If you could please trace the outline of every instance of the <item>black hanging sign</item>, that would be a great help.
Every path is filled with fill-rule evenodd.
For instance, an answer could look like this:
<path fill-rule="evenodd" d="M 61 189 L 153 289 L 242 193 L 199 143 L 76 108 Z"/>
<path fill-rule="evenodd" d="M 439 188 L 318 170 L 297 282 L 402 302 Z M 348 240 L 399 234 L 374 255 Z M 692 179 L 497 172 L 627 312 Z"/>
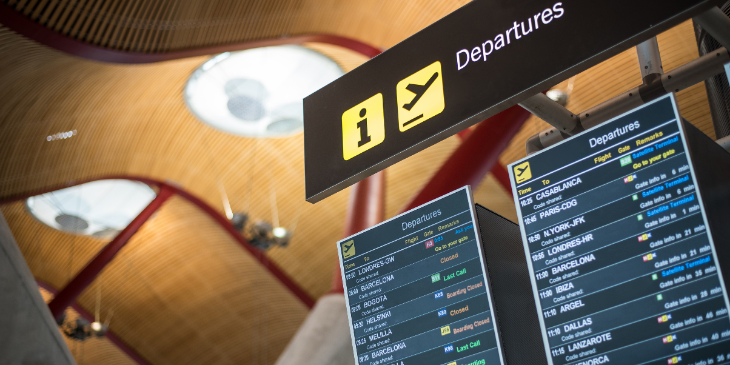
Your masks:
<path fill-rule="evenodd" d="M 306 200 L 314 203 L 417 152 L 422 150 L 545 89 L 714 6 L 722 4 L 720 0 L 624 0 L 602 1 L 568 0 L 474 0 L 304 99 L 304 127 Z"/>

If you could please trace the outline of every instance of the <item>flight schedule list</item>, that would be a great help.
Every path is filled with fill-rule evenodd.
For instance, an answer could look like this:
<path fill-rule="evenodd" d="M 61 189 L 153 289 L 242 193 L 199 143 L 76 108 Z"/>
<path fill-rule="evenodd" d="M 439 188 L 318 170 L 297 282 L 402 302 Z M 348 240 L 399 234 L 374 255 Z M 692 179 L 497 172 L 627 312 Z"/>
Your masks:
<path fill-rule="evenodd" d="M 501 355 L 482 255 L 470 190 L 466 187 L 338 242 L 338 246 L 355 356 L 358 364 L 437 365 L 477 365 L 502 364 Z"/>
<path fill-rule="evenodd" d="M 509 166 L 527 255 L 547 353 L 553 364 L 730 364 L 730 322 L 727 311 L 727 299 L 712 240 L 686 148 L 673 94 L 669 95 L 546 150 Z"/>

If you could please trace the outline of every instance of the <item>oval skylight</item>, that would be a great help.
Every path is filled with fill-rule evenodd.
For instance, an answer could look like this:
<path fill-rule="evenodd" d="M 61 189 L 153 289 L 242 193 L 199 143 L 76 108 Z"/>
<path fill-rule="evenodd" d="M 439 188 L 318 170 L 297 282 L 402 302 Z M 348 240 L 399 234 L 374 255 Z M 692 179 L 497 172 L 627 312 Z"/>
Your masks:
<path fill-rule="evenodd" d="M 339 65 L 327 57 L 315 51 L 300 46 L 288 45 L 286 46 L 265 47 L 242 51 L 225 53 L 215 56 L 193 72 L 185 87 L 184 96 L 188 108 L 197 118 L 215 128 L 236 135 L 250 137 L 281 137 L 290 136 L 301 132 L 303 123 L 303 98 L 345 74 Z"/>
<path fill-rule="evenodd" d="M 139 182 L 127 180 L 101 180 L 83 184 L 28 198 L 26 202 L 29 212 L 37 219 L 50 227 L 70 233 L 93 236 L 101 238 L 112 238 L 135 218 L 156 196 L 155 191 L 145 184 Z"/>

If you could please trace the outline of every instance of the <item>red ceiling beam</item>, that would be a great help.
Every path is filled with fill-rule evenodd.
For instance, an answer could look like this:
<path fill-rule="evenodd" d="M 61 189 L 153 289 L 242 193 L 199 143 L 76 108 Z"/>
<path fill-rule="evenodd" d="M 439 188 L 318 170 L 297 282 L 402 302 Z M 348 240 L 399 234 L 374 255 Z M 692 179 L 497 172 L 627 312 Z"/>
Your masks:
<path fill-rule="evenodd" d="M 151 63 L 242 50 L 261 47 L 312 42 L 326 43 L 346 48 L 372 58 L 382 52 L 377 48 L 354 39 L 330 34 L 309 34 L 212 46 L 208 46 L 182 50 L 156 53 L 150 53 L 130 52 L 102 47 L 87 43 L 60 33 L 34 21 L 4 2 L 0 2 L 0 24 L 7 27 L 20 34 L 39 43 L 72 55 L 96 61 L 127 64 L 134 64 Z"/>
<path fill-rule="evenodd" d="M 512 199 L 514 199 L 512 192 L 511 184 L 508 171 L 505 166 L 498 162 L 497 161 L 491 171 L 491 172 L 494 177 L 506 191 L 508 196 Z"/>
<path fill-rule="evenodd" d="M 520 106 L 516 105 L 478 124 L 451 156 L 447 160 L 431 179 L 402 211 L 407 211 L 465 185 L 470 185 L 475 189 L 486 175 L 496 165 L 500 155 L 531 114 Z"/>
<path fill-rule="evenodd" d="M 471 126 L 473 127 L 467 128 L 457 133 L 456 135 L 461 141 L 465 140 L 472 131 L 473 128 L 475 128 L 475 126 Z"/>
<path fill-rule="evenodd" d="M 344 237 L 350 236 L 375 225 L 383 221 L 384 215 L 385 175 L 385 169 L 355 184 L 351 189 L 346 216 L 346 220 L 344 232 Z"/>
<path fill-rule="evenodd" d="M 128 64 L 150 63 L 261 47 L 312 42 L 326 43 L 346 48 L 371 58 L 381 53 L 381 49 L 351 38 L 330 34 L 310 34 L 214 46 L 209 46 L 177 51 L 154 53 L 141 53 L 122 51 L 96 46 L 56 32 L 34 21 L 20 13 L 7 4 L 0 2 L 0 23 L 20 34 L 37 42 L 75 56 L 97 61 Z M 180 189 L 178 193 L 206 212 L 237 240 L 242 247 L 251 253 L 285 286 L 306 305 L 311 309 L 314 304 L 314 300 L 259 250 L 253 247 L 232 226 L 229 221 L 200 199 Z M 63 188 L 59 188 L 1 199 L 0 204 L 3 204 Z M 160 186 L 161 182 L 145 178 L 122 176 L 120 177 L 107 177 L 102 179 L 118 178 L 140 181 L 153 186 Z M 84 182 L 66 184 L 64 187 L 75 186 Z"/>
<path fill-rule="evenodd" d="M 345 220 L 345 227 L 343 237 L 348 237 L 377 224 L 383 221 L 385 216 L 384 206 L 385 204 L 385 170 L 382 170 L 377 173 L 370 176 L 355 184 L 351 188 Z M 338 259 L 338 263 L 335 267 L 330 293 L 344 294 L 344 287 Z M 367 45 L 371 49 L 355 49 L 350 47 L 346 47 L 372 58 L 381 53 L 377 48 Z"/>
<path fill-rule="evenodd" d="M 254 48 L 287 44 L 299 44 L 307 42 L 317 42 L 331 44 L 346 48 L 372 58 L 381 53 L 380 49 L 357 40 L 332 34 L 312 34 L 222 45 L 159 53 L 138 53 L 110 49 L 93 45 L 56 32 L 36 22 L 16 11 L 11 6 L 0 2 L 0 23 L 12 29 L 19 34 L 45 45 L 70 54 L 84 58 L 105 62 L 136 64 L 141 63 L 150 63 Z M 268 260 L 249 244 L 240 234 L 230 227 L 230 223 L 213 209 L 198 199 L 199 207 L 204 210 L 208 207 L 217 221 L 246 249 L 253 252 L 266 267 Z M 492 171 L 494 175 L 507 191 L 511 191 L 507 172 L 499 163 L 491 162 L 495 167 Z M 287 278 L 282 282 L 310 307 L 314 304 L 306 293 Z M 419 201 L 437 186 L 440 178 L 437 174 L 412 203 Z M 273 274 L 280 279 L 287 277 L 273 265 Z M 464 139 L 472 133 L 467 129 L 457 134 Z M 474 187 L 485 176 L 483 172 L 475 181 Z M 489 119 L 498 117 L 517 107 L 514 107 Z M 10 199 L 0 199 L 0 204 L 14 200 Z M 160 185 L 155 180 L 152 185 Z M 478 170 L 474 175 L 480 175 Z M 409 204 L 410 207 L 418 206 Z M 197 199 L 191 195 L 191 199 Z M 506 141 L 512 138 L 513 134 Z"/>
<path fill-rule="evenodd" d="M 314 306 L 315 301 L 309 295 L 305 290 L 300 287 L 277 265 L 273 262 L 260 250 L 250 245 L 246 239 L 237 231 L 233 227 L 231 223 L 220 213 L 201 199 L 177 186 L 168 185 L 161 181 L 143 177 L 124 175 L 113 175 L 79 181 L 72 181 L 62 186 L 58 186 L 44 189 L 28 193 L 21 194 L 0 199 L 0 205 L 25 200 L 30 197 L 98 180 L 119 179 L 138 181 L 146 184 L 152 186 L 160 187 L 164 185 L 174 189 L 177 195 L 185 199 L 196 206 L 208 215 L 237 241 L 240 246 L 255 257 L 259 263 L 284 285 L 291 293 L 299 299 L 310 309 Z"/>
<path fill-rule="evenodd" d="M 513 199 L 511 188 L 511 185 L 508 172 L 504 165 L 503 166 L 498 160 L 490 172 L 505 190 L 510 198 Z M 467 128 L 456 134 L 462 142 L 471 132 L 471 128 Z"/>
<path fill-rule="evenodd" d="M 375 225 L 383 221 L 384 217 L 385 187 L 385 169 L 353 185 L 350 190 L 350 196 L 345 221 L 344 237 L 348 237 Z M 333 274 L 333 281 L 330 293 L 342 293 L 344 292 L 339 262 Z"/>
<path fill-rule="evenodd" d="M 116 345 L 119 349 L 133 360 L 140 365 L 150 365 L 152 364 L 133 349 L 125 342 L 115 335 L 111 329 L 106 332 L 105 336 L 109 341 Z M 75 302 L 70 305 L 72 309 L 79 313 L 79 315 L 90 322 L 92 322 L 96 320 L 94 316 L 81 307 L 78 303 Z M 40 287 L 48 291 L 55 296 L 58 292 L 54 287 L 40 280 L 36 279 L 36 281 Z"/>
<path fill-rule="evenodd" d="M 456 135 L 464 141 L 431 180 L 411 202 L 404 212 L 467 184 L 476 187 L 490 170 L 498 181 L 511 193 L 511 188 L 507 171 L 498 161 L 498 157 L 531 114 L 517 105 L 484 121 L 471 129 L 466 129 Z M 351 188 L 344 233 L 344 237 L 350 236 L 384 221 L 385 169 L 355 184 Z M 344 293 L 343 284 L 339 265 L 337 265 L 333 277 L 331 293 Z M 458 169 L 463 169 L 460 174 Z"/>
<path fill-rule="evenodd" d="M 60 319 L 64 312 L 93 281 L 107 265 L 151 216 L 162 206 L 165 201 L 175 194 L 175 190 L 166 184 L 162 184 L 156 197 L 135 218 L 86 265 L 54 298 L 49 304 L 49 308 L 52 314 L 55 319 Z"/>
<path fill-rule="evenodd" d="M 310 309 L 314 307 L 315 301 L 308 293 L 291 279 L 280 267 L 270 260 L 268 256 L 260 249 L 253 246 L 235 229 L 228 219 L 212 207 L 197 197 L 186 191 L 178 190 L 177 194 L 195 205 L 206 213 L 234 238 L 239 245 L 257 259 L 262 266 L 296 297 Z"/>

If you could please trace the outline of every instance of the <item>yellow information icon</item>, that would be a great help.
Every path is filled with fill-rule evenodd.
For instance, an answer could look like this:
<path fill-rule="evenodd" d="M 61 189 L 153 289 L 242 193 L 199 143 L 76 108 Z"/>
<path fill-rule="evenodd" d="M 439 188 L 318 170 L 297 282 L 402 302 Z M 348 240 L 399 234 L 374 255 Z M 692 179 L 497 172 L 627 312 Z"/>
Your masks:
<path fill-rule="evenodd" d="M 518 165 L 514 167 L 514 174 L 517 185 L 518 184 L 528 180 L 532 178 L 532 176 L 529 161 Z"/>
<path fill-rule="evenodd" d="M 385 131 L 383 105 L 383 97 L 380 92 L 366 100 L 346 111 L 342 115 L 343 151 L 343 156 L 344 160 L 348 160 L 383 142 L 385 135 Z"/>
<path fill-rule="evenodd" d="M 437 61 L 401 81 L 397 84 L 396 89 L 398 108 L 399 130 L 403 132 L 439 114 L 444 110 L 445 106 L 443 87 L 443 80 L 440 61 Z"/>
<path fill-rule="evenodd" d="M 342 244 L 342 248 L 343 258 L 347 259 L 355 255 L 355 249 L 354 240 L 350 240 Z"/>

